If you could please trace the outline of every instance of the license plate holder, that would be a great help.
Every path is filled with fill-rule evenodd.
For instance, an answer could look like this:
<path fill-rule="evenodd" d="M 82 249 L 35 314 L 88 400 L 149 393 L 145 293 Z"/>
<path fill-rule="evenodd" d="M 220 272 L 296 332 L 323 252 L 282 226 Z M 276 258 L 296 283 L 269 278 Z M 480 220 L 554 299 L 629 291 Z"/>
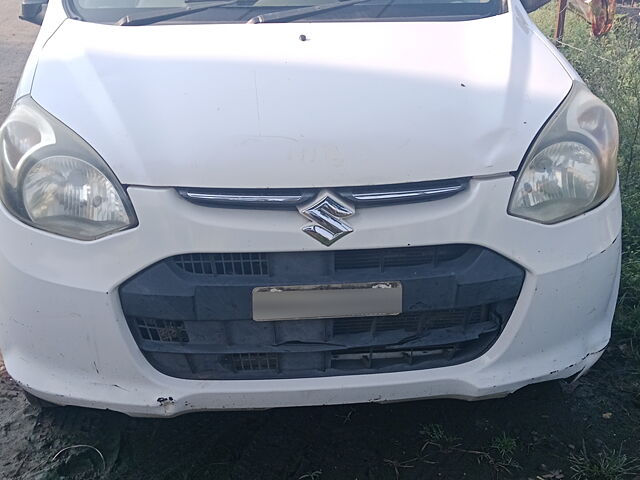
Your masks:
<path fill-rule="evenodd" d="M 379 282 L 317 285 L 273 286 L 254 288 L 252 292 L 252 302 L 253 320 L 258 321 L 270 321 L 373 316 L 386 316 L 397 315 L 402 312 L 402 283 L 393 281 L 389 282 Z"/>

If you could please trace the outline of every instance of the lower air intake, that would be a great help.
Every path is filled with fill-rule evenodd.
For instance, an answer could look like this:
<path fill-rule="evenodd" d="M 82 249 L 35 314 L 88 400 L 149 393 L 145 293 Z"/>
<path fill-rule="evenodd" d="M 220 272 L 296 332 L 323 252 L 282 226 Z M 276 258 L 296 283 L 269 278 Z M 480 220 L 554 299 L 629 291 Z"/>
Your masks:
<path fill-rule="evenodd" d="M 443 245 L 437 246 L 366 250 L 225 254 L 192 254 L 173 257 L 157 263 L 124 283 L 119 290 L 122 308 L 135 342 L 150 364 L 164 374 L 179 378 L 213 380 L 300 378 L 410 371 L 460 364 L 479 357 L 491 347 L 503 331 L 518 298 L 524 277 L 523 268 L 488 249 L 470 245 Z M 256 288 L 296 285 L 325 285 L 391 281 L 402 283 L 402 312 L 398 315 L 268 321 L 253 321 L 252 291 Z"/>

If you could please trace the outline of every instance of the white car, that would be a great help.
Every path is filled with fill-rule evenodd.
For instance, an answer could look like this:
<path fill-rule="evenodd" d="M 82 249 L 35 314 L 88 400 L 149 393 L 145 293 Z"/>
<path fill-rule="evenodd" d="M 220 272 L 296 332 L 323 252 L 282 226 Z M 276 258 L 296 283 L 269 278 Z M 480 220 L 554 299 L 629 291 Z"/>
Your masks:
<path fill-rule="evenodd" d="M 620 275 L 621 208 L 616 169 L 618 130 L 613 112 L 592 94 L 565 59 L 531 22 L 520 0 L 230 0 L 49 0 L 42 27 L 17 90 L 15 103 L 0 132 L 0 347 L 8 372 L 30 394 L 51 403 L 109 409 L 137 416 L 171 416 L 195 410 L 252 409 L 446 397 L 472 399 L 502 396 L 533 383 L 581 375 L 596 362 L 609 340 Z M 23 16 L 36 22 L 46 0 L 25 0 Z"/>

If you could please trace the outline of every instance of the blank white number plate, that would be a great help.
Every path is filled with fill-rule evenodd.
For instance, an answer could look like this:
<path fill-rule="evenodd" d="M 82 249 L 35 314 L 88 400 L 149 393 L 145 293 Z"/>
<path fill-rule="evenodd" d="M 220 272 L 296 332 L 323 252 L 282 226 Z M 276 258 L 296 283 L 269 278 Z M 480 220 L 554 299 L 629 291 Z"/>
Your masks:
<path fill-rule="evenodd" d="M 381 316 L 396 315 L 402 312 L 402 286 L 400 282 L 372 282 L 347 284 L 255 287 L 252 293 L 253 311 L 253 319 L 257 321 L 267 321 L 367 316 Z"/>

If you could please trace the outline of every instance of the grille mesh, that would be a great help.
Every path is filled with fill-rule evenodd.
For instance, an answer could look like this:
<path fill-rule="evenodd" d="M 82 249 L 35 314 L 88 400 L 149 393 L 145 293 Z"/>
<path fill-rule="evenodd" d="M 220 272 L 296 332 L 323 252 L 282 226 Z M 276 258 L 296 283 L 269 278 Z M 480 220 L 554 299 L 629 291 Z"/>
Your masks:
<path fill-rule="evenodd" d="M 441 246 L 414 247 L 402 249 L 379 249 L 348 251 L 338 251 L 335 255 L 335 267 L 336 271 L 372 268 L 382 271 L 390 267 L 406 267 L 428 265 L 436 265 L 441 262 L 452 260 L 461 256 L 468 251 L 469 245 L 445 245 Z"/>
<path fill-rule="evenodd" d="M 140 336 L 145 340 L 166 343 L 188 343 L 190 340 L 183 321 L 179 321 L 136 317 L 135 322 Z"/>
<path fill-rule="evenodd" d="M 195 253 L 180 255 L 172 258 L 174 264 L 179 268 L 189 273 L 205 275 L 211 275 L 260 276 L 269 274 L 269 268 L 266 255 L 262 253 Z"/>
<path fill-rule="evenodd" d="M 229 356 L 231 361 L 232 367 L 234 371 L 251 371 L 274 370 L 278 370 L 279 359 L 279 355 L 275 353 L 242 353 L 238 354 L 233 354 Z"/>
<path fill-rule="evenodd" d="M 412 247 L 401 249 L 377 249 L 335 252 L 334 267 L 336 271 L 344 271 L 364 269 L 375 269 L 379 271 L 384 271 L 389 268 L 400 267 L 415 267 L 429 265 L 437 266 L 439 263 L 453 260 L 460 257 L 470 249 L 469 245 L 445 245 L 439 246 Z M 180 255 L 171 258 L 171 262 L 179 268 L 191 274 L 206 275 L 256 276 L 266 276 L 270 273 L 268 253 L 193 253 Z"/>

